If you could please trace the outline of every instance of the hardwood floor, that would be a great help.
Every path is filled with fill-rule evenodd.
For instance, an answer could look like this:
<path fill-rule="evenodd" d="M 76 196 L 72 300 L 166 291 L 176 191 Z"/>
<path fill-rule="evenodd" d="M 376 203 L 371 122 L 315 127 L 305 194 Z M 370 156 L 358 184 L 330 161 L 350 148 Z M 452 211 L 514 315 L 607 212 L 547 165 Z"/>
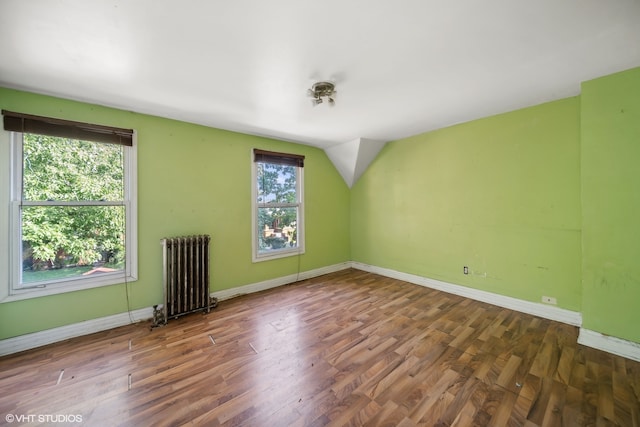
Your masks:
<path fill-rule="evenodd" d="M 8 415 L 32 415 L 31 424 L 40 424 L 40 415 L 81 417 L 82 422 L 65 425 L 102 425 L 151 426 L 191 424 L 217 426 L 380 426 L 508 426 L 640 426 L 640 363 L 576 344 L 577 328 L 357 270 L 344 271 L 225 301 L 208 315 L 196 314 L 170 321 L 168 325 L 150 330 L 150 323 L 139 323 L 0 358 L 0 423 Z"/>

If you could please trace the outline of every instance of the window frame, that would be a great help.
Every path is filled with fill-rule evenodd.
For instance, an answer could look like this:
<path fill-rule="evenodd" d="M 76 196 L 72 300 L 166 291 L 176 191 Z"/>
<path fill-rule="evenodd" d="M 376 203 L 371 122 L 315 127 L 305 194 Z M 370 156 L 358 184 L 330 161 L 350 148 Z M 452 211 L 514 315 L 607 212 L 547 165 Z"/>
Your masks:
<path fill-rule="evenodd" d="M 138 274 L 137 237 L 137 136 L 134 130 L 131 136 L 131 145 L 122 144 L 123 151 L 124 192 L 122 201 L 96 201 L 75 201 L 55 202 L 22 200 L 23 133 L 18 131 L 2 131 L 9 135 L 10 149 L 10 156 L 9 211 L 7 229 L 9 260 L 7 286 L 0 289 L 0 302 L 8 302 L 112 285 L 136 281 Z M 68 278 L 21 285 L 22 253 L 21 206 L 125 206 L 125 265 L 123 270 L 96 275 Z"/>
<path fill-rule="evenodd" d="M 256 153 L 269 153 L 258 149 L 251 149 L 251 167 L 252 171 L 251 178 L 252 212 L 252 262 L 254 263 L 293 256 L 305 254 L 304 210 L 304 167 L 299 165 L 294 167 L 296 168 L 296 203 L 259 203 L 258 199 L 257 172 L 258 168 L 258 163 L 272 163 L 264 160 L 256 160 Z M 258 212 L 260 208 L 271 207 L 297 207 L 297 247 L 293 248 L 285 248 L 273 250 L 267 253 L 259 254 L 259 234 L 261 231 L 258 226 L 259 216 Z M 293 156 L 304 160 L 304 156 L 292 155 L 281 153 L 271 153 L 275 155 Z"/>

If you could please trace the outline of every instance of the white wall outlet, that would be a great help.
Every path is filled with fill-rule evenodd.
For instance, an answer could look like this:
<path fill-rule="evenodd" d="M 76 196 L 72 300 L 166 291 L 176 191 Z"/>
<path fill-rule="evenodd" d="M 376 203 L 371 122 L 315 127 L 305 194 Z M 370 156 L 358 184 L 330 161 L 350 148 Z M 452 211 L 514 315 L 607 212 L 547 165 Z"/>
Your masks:
<path fill-rule="evenodd" d="M 555 297 L 543 296 L 542 297 L 542 302 L 548 304 L 557 305 L 557 301 Z"/>

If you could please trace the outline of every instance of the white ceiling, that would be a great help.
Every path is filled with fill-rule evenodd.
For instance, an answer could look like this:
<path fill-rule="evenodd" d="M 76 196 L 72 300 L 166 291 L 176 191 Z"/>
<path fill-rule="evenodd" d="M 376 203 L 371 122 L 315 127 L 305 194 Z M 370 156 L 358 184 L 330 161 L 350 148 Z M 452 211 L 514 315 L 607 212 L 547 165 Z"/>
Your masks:
<path fill-rule="evenodd" d="M 272 137 L 326 148 L 355 141 L 388 141 L 469 120 L 577 94 L 582 81 L 640 65 L 640 0 L 402 0 L 232 0 L 0 0 L 0 85 L 84 101 L 241 132 Z M 317 80 L 334 80 L 338 93 L 335 108 L 324 104 L 313 108 L 305 92 Z"/>

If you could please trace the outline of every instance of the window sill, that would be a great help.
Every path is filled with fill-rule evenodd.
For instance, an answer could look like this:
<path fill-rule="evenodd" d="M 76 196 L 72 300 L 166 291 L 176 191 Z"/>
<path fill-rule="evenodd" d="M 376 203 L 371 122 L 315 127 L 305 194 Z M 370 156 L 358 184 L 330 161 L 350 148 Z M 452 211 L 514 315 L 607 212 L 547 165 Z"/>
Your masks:
<path fill-rule="evenodd" d="M 295 249 L 284 250 L 278 251 L 274 253 L 269 253 L 258 255 L 254 255 L 252 261 L 254 263 L 276 259 L 294 256 L 301 255 L 305 253 L 304 248 L 293 248 Z"/>
<path fill-rule="evenodd" d="M 41 288 L 39 287 L 24 289 L 12 290 L 10 294 L 0 299 L 0 303 L 5 303 L 65 293 L 119 284 L 135 282 L 138 278 L 130 275 L 126 277 L 121 273 L 105 274 L 99 278 L 95 278 L 90 281 L 85 280 L 77 281 L 62 282 L 45 285 Z"/>

